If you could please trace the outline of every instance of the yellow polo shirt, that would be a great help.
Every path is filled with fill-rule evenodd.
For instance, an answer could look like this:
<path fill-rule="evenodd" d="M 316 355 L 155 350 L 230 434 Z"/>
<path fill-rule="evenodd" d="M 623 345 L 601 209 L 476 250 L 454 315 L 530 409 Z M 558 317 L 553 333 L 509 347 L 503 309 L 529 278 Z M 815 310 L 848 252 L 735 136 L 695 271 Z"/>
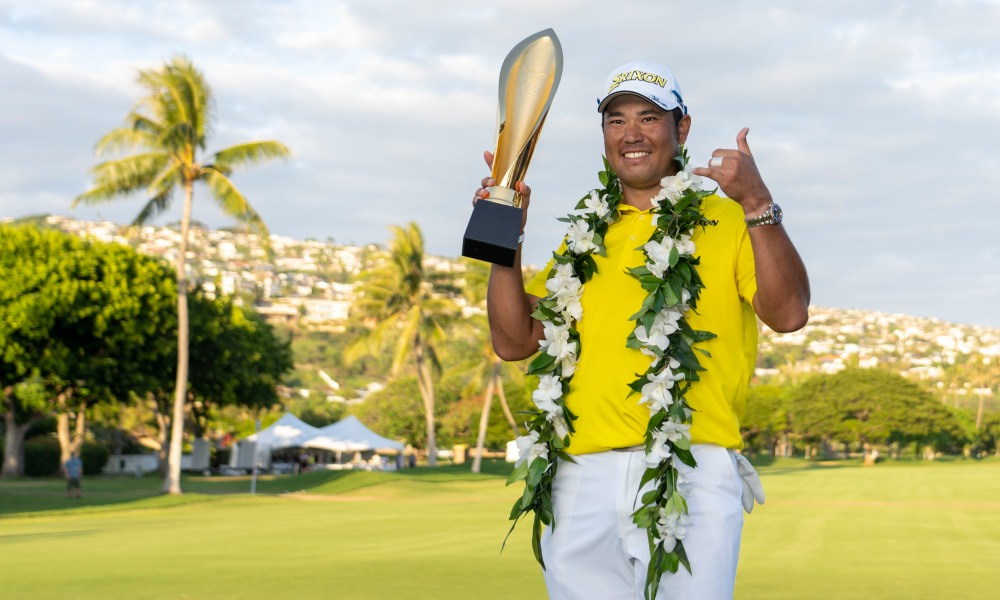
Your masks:
<path fill-rule="evenodd" d="M 611 225 L 605 238 L 606 257 L 595 256 L 598 272 L 585 286 L 582 299 L 583 319 L 576 325 L 581 337 L 581 354 L 565 403 L 578 416 L 568 453 L 585 454 L 643 443 L 650 410 L 639 402 L 639 394 L 629 395 L 629 384 L 648 368 L 651 358 L 624 345 L 635 324 L 627 318 L 639 310 L 645 294 L 637 280 L 627 273 L 627 269 L 643 264 L 642 246 L 649 238 L 655 225 L 653 213 L 622 204 L 619 220 Z M 753 254 L 741 207 L 732 200 L 713 195 L 703 200 L 703 215 L 719 224 L 696 230 L 693 239 L 701 263 L 697 268 L 704 284 L 697 310 L 686 315 L 692 328 L 714 332 L 718 337 L 697 345 L 711 353 L 711 358 L 697 355 L 705 369 L 687 394 L 688 404 L 695 410 L 691 431 L 693 443 L 709 443 L 728 448 L 743 448 L 739 429 L 750 379 L 755 365 L 757 345 L 757 324 L 752 305 L 756 284 Z M 552 261 L 526 287 L 527 293 L 544 298 L 547 277 Z M 558 251 L 565 251 L 565 241 Z"/>

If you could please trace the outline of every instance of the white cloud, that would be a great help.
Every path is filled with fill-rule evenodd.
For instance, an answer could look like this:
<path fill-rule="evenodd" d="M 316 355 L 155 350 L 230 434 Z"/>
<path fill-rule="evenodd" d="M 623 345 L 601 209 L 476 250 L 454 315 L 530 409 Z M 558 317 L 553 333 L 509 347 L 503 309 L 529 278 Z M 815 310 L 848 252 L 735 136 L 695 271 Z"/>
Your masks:
<path fill-rule="evenodd" d="M 692 0 L 630 2 L 597 12 L 585 1 L 427 2 L 218 0 L 97 1 L 13 0 L 0 7 L 0 178 L 0 216 L 68 211 L 69 201 L 86 186 L 94 141 L 120 122 L 136 97 L 135 70 L 156 66 L 176 53 L 188 54 L 204 72 L 217 94 L 217 127 L 209 151 L 250 138 L 282 139 L 294 150 L 290 161 L 236 174 L 237 180 L 276 233 L 359 242 L 385 241 L 389 225 L 416 220 L 424 230 L 429 252 L 457 256 L 473 190 L 486 170 L 480 152 L 493 143 L 498 69 L 506 53 L 519 39 L 551 25 L 562 39 L 566 62 L 562 81 L 528 174 L 534 193 L 525 253 L 527 261 L 541 265 L 562 236 L 564 224 L 556 222 L 595 181 L 602 146 L 594 100 L 609 69 L 639 56 L 668 63 L 680 79 L 693 114 L 692 157 L 703 162 L 717 147 L 733 147 L 736 131 L 749 125 L 751 147 L 772 192 L 785 209 L 788 229 L 811 270 L 817 304 L 864 307 L 998 325 L 999 282 L 995 276 L 1000 244 L 991 224 L 1000 223 L 1000 159 L 994 149 L 1000 93 L 1000 7 L 997 3 L 952 1 L 803 3 L 785 0 L 762 5 L 729 0 L 706 5 Z M 139 208 L 137 200 L 73 213 L 129 220 Z M 196 217 L 215 225 L 226 223 L 203 199 L 196 200 Z M 949 293 L 927 292 L 947 282 Z"/>

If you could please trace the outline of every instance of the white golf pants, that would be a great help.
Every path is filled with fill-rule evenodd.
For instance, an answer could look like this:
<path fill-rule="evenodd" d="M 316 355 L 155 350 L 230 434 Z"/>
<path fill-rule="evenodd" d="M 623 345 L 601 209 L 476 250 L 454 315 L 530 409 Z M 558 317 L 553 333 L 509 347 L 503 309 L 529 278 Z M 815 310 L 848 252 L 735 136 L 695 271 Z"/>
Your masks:
<path fill-rule="evenodd" d="M 631 515 L 640 503 L 638 485 L 645 468 L 643 450 L 613 451 L 575 456 L 576 463 L 560 461 L 553 488 L 555 529 L 546 528 L 541 541 L 544 561 L 546 586 L 551 600 L 642 600 L 649 559 L 648 532 L 635 527 Z M 693 571 L 689 574 L 682 565 L 676 574 L 664 573 L 656 596 L 657 600 L 707 600 L 730 599 L 733 594 L 743 521 L 742 488 L 734 451 L 711 445 L 696 445 L 691 448 L 698 465 L 694 470 L 678 462 L 678 470 L 694 483 L 687 501 L 691 522 L 683 543 Z"/>

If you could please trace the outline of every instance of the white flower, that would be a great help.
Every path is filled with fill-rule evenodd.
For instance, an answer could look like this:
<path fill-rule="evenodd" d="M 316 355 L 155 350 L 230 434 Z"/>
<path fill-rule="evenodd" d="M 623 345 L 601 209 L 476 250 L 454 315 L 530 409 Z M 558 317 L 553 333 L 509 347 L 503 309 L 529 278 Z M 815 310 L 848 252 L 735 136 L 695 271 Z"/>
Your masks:
<path fill-rule="evenodd" d="M 563 395 L 561 378 L 555 375 L 548 374 L 540 377 L 539 385 L 532 394 L 532 398 L 538 408 L 546 413 L 546 419 L 552 423 L 557 435 L 564 438 L 569 433 L 562 407 L 555 401 Z"/>
<path fill-rule="evenodd" d="M 684 233 L 686 234 L 681 234 L 675 243 L 679 254 L 683 256 L 689 256 L 694 254 L 695 250 L 695 245 L 691 239 L 691 233 Z"/>
<path fill-rule="evenodd" d="M 674 385 L 675 376 L 668 368 L 648 376 L 646 385 L 642 386 L 642 399 L 639 401 L 649 405 L 649 410 L 651 414 L 656 412 L 664 408 L 669 408 L 674 403 L 674 399 L 670 392 Z"/>
<path fill-rule="evenodd" d="M 585 200 L 585 204 L 587 211 L 596 214 L 597 218 L 602 218 L 607 215 L 610 210 L 610 208 L 606 200 L 606 196 L 601 196 L 597 189 L 591 191 L 590 195 Z"/>
<path fill-rule="evenodd" d="M 647 242 L 643 247 L 648 257 L 647 267 L 656 277 L 661 278 L 669 267 L 670 254 L 675 244 L 672 238 L 665 236 L 660 242 L 652 241 Z"/>
<path fill-rule="evenodd" d="M 563 392 L 561 379 L 557 375 L 547 374 L 540 377 L 538 386 L 531 396 L 538 407 L 546 412 L 550 412 L 549 406 L 555 406 L 554 401 L 562 397 Z"/>
<path fill-rule="evenodd" d="M 651 328 L 651 332 L 668 336 L 674 333 L 679 329 L 678 324 L 683 315 L 680 311 L 672 309 L 666 309 L 659 312 L 655 317 Z M 661 347 L 665 349 L 666 345 Z"/>
<path fill-rule="evenodd" d="M 661 430 L 667 440 L 672 443 L 676 443 L 682 439 L 690 440 L 690 424 L 678 423 L 668 419 L 661 424 Z"/>
<path fill-rule="evenodd" d="M 581 301 L 583 290 L 582 282 L 574 275 L 572 264 L 558 264 L 555 268 L 555 274 L 547 280 L 545 285 L 550 297 L 556 302 L 555 310 L 569 320 L 579 320 L 583 314 Z"/>
<path fill-rule="evenodd" d="M 668 335 L 653 327 L 648 333 L 642 324 L 635 328 L 634 333 L 637 340 L 644 346 L 640 349 L 642 353 L 655 358 L 658 355 L 649 347 L 654 347 L 664 351 L 669 345 L 669 340 Z"/>
<path fill-rule="evenodd" d="M 530 431 L 527 435 L 516 438 L 515 442 L 519 452 L 519 456 L 515 464 L 515 467 L 525 462 L 529 464 L 537 457 L 541 457 L 548 460 L 548 445 L 539 442 L 539 433 L 536 431 Z"/>
<path fill-rule="evenodd" d="M 671 204 L 676 204 L 686 190 L 692 186 L 692 180 L 689 172 L 681 171 L 677 175 L 664 177 L 660 182 L 661 188 L 661 193 L 665 198 L 670 200 Z"/>
<path fill-rule="evenodd" d="M 693 173 L 693 167 L 689 161 L 682 171 L 690 182 L 690 188 L 694 190 L 699 190 L 703 189 L 703 178 L 700 176 Z"/>
<path fill-rule="evenodd" d="M 684 473 L 679 472 L 676 481 L 677 491 L 685 498 L 689 497 L 693 490 L 693 481 Z"/>
<path fill-rule="evenodd" d="M 568 325 L 560 325 L 545 320 L 543 328 L 544 339 L 539 342 L 540 349 L 556 359 L 560 364 L 562 377 L 571 377 L 575 371 L 578 351 L 578 343 L 570 340 L 570 330 Z"/>
<path fill-rule="evenodd" d="M 574 350 L 574 352 L 560 359 L 561 376 L 565 378 L 571 377 L 575 372 L 577 357 Z"/>
<path fill-rule="evenodd" d="M 661 187 L 660 191 L 656 195 L 651 198 L 651 203 L 654 209 L 660 208 L 662 201 L 668 199 L 667 192 Z"/>
<path fill-rule="evenodd" d="M 546 321 L 543 327 L 544 339 L 540 341 L 540 348 L 548 354 L 558 360 L 563 360 L 573 356 L 574 362 L 577 352 L 577 342 L 570 340 L 569 326 L 565 325 L 558 325 L 550 321 Z"/>
<path fill-rule="evenodd" d="M 581 293 L 576 295 L 555 296 L 556 304 L 555 309 L 569 321 L 577 321 L 581 319 L 583 314 L 582 303 L 582 288 Z"/>
<path fill-rule="evenodd" d="M 673 511 L 667 514 L 662 511 L 656 524 L 657 532 L 662 541 L 664 550 L 669 553 L 675 548 L 678 540 L 682 540 L 686 537 L 687 529 L 691 522 L 690 517 L 685 513 Z"/>
<path fill-rule="evenodd" d="M 598 248 L 594 241 L 595 231 L 591 229 L 589 223 L 583 219 L 577 219 L 573 221 L 568 229 L 566 238 L 567 248 L 572 252 L 579 255 L 591 250 L 595 250 Z"/>
<path fill-rule="evenodd" d="M 651 468 L 656 467 L 662 462 L 669 459 L 672 455 L 671 447 L 666 438 L 660 431 L 657 430 L 652 432 L 653 443 L 645 457 L 646 466 Z"/>
<path fill-rule="evenodd" d="M 564 438 L 570 433 L 564 416 L 561 411 L 557 414 L 549 413 L 546 418 L 551 422 L 555 430 L 557 436 Z"/>
<path fill-rule="evenodd" d="M 546 282 L 546 289 L 552 294 L 567 294 L 574 293 L 574 288 L 582 284 L 574 274 L 572 264 L 568 263 L 560 263 L 554 266 L 554 273 Z"/>

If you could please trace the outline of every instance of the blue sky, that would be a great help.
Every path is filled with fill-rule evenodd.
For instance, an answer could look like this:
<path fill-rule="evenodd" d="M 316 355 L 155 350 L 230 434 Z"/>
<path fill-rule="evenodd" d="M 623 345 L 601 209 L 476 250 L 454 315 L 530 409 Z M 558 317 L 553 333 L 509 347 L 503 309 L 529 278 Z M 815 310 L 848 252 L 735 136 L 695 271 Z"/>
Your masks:
<path fill-rule="evenodd" d="M 498 69 L 513 44 L 550 26 L 559 36 L 566 56 L 563 76 L 527 177 L 534 191 L 524 254 L 527 262 L 542 264 L 564 233 L 559 218 L 596 182 L 602 147 L 594 101 L 610 69 L 640 57 L 670 65 L 682 86 L 694 120 L 689 146 L 694 163 L 705 163 L 715 148 L 734 147 L 738 129 L 750 126 L 750 145 L 773 195 L 785 210 L 787 228 L 811 272 L 815 305 L 881 310 L 1000 327 L 1000 151 L 1000 37 L 1000 1 L 825 2 L 645 1 L 599 4 L 566 0 L 485 2 L 321 1 L 0 0 L 0 218 L 46 213 L 129 222 L 140 209 L 140 199 L 71 211 L 70 200 L 86 188 L 96 140 L 121 122 L 137 97 L 136 69 L 156 66 L 179 52 L 191 57 L 213 86 L 217 98 L 216 127 L 209 151 L 249 139 L 280 139 L 293 149 L 293 159 L 237 174 L 235 179 L 276 234 L 352 243 L 387 242 L 389 225 L 418 222 L 430 253 L 458 257 L 473 192 L 486 171 L 481 150 L 492 149 Z M 213 226 L 228 226 L 204 192 L 196 195 L 195 218 Z M 177 220 L 179 207 L 161 222 Z"/>

